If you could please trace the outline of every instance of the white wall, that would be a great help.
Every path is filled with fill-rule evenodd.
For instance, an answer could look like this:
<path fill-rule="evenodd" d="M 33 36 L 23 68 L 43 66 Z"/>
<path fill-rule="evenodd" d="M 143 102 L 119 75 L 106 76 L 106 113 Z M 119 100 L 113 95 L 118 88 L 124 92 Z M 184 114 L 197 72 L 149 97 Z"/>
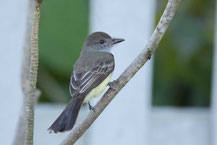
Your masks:
<path fill-rule="evenodd" d="M 96 121 L 89 131 L 90 139 L 89 144 L 98 145 L 111 145 L 109 144 L 118 145 L 130 145 L 134 144 L 139 145 L 144 145 L 148 139 L 147 135 L 148 131 L 148 118 L 150 106 L 152 73 L 152 64 L 151 61 L 146 64 L 116 97 L 108 107 Z M 133 60 L 141 51 L 145 46 L 146 43 L 152 32 L 154 24 L 155 0 L 91 0 L 90 3 L 90 17 L 91 31 L 103 31 L 109 34 L 113 37 L 118 37 L 123 38 L 126 40 L 112 49 L 116 60 L 116 67 L 114 72 L 113 79 L 116 79 Z"/>
<path fill-rule="evenodd" d="M 12 143 L 16 127 L 16 124 L 18 119 L 18 115 L 20 110 L 22 97 L 20 81 L 21 71 L 22 49 L 25 29 L 26 19 L 27 4 L 27 0 L 18 1 L 16 0 L 7 0 L 5 1 L 1 1 L 0 8 L 0 21 L 1 19 L 0 28 L 0 99 L 1 97 L 0 106 L 0 131 L 0 137 L 2 145 L 8 145 Z"/>

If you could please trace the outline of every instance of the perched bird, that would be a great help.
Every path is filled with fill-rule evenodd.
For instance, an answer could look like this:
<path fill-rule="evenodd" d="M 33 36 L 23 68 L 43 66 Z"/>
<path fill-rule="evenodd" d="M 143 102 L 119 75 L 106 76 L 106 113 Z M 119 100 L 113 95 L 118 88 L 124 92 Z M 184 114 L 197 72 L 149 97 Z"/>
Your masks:
<path fill-rule="evenodd" d="M 110 51 L 113 45 L 124 41 L 124 39 L 116 38 L 112 38 L 107 34 L 103 32 L 96 32 L 89 35 L 84 42 L 80 56 L 74 66 L 73 71 L 71 75 L 69 88 L 72 98 L 69 103 L 64 110 L 51 126 L 48 130 L 55 132 L 55 133 L 60 132 L 64 132 L 72 129 L 75 123 L 80 109 L 83 103 L 88 102 L 90 110 L 92 108 L 89 102 L 89 100 L 99 95 L 106 87 L 111 79 L 115 64 L 114 58 Z"/>

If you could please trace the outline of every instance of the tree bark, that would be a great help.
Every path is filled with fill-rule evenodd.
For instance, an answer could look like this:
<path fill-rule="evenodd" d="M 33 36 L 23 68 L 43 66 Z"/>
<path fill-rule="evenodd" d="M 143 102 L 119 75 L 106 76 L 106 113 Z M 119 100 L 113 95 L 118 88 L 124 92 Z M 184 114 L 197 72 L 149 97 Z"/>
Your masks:
<path fill-rule="evenodd" d="M 27 83 L 29 79 L 29 75 L 30 73 L 29 69 L 30 65 L 30 48 L 31 34 L 33 21 L 32 20 L 34 13 L 35 6 L 35 2 L 33 1 L 28 1 L 27 21 L 26 26 L 25 39 L 24 37 L 23 52 L 22 68 L 21 79 L 21 84 L 22 88 L 23 100 L 20 113 L 19 116 L 17 127 L 13 142 L 13 145 L 24 145 L 25 141 L 25 136 L 26 136 L 25 132 L 26 126 L 26 115 L 25 117 L 26 112 L 25 109 L 26 111 L 25 105 L 26 107 L 27 89 Z"/>
<path fill-rule="evenodd" d="M 61 144 L 62 145 L 71 145 L 75 143 L 93 123 L 103 111 L 107 106 L 120 91 L 126 84 L 136 73 L 151 57 L 152 55 L 155 51 L 159 44 L 169 25 L 175 13 L 178 4 L 179 4 L 180 0 L 168 0 L 168 2 L 163 14 L 159 22 L 152 35 L 147 44 L 143 50 L 136 58 L 131 64 L 121 75 L 112 85 L 112 88 L 109 88 L 103 96 L 99 101 L 94 107 L 94 111 L 91 111 L 85 119 L 75 127 L 67 137 Z"/>
<path fill-rule="evenodd" d="M 40 11 L 40 2 L 36 1 L 36 5 L 33 20 L 33 25 L 31 34 L 30 49 L 30 67 L 29 80 L 27 86 L 26 86 L 28 90 L 27 92 L 26 105 L 26 134 L 25 145 L 33 145 L 33 141 L 34 125 L 34 107 L 36 99 L 36 87 L 38 68 L 38 31 L 39 27 Z"/>
<path fill-rule="evenodd" d="M 34 106 L 37 100 L 40 95 L 40 90 L 39 92 L 36 88 L 37 77 L 38 67 L 38 33 L 40 14 L 40 10 L 41 0 L 38 0 L 34 1 L 29 1 L 28 10 L 27 24 L 25 37 L 23 53 L 22 75 L 22 82 L 23 100 L 23 102 L 17 128 L 15 137 L 13 143 L 15 145 L 33 145 L 34 120 Z"/>

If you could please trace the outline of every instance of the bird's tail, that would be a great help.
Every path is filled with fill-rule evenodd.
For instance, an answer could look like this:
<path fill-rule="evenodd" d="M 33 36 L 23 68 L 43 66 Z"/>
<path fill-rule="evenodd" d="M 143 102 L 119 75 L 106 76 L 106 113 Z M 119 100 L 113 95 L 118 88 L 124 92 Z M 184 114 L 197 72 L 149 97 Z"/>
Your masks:
<path fill-rule="evenodd" d="M 66 107 L 62 113 L 60 115 L 50 127 L 48 130 L 52 132 L 53 131 L 54 133 L 63 132 L 67 131 L 72 129 L 75 123 L 79 112 L 82 105 L 84 99 L 78 98 L 72 98 L 70 102 Z"/>

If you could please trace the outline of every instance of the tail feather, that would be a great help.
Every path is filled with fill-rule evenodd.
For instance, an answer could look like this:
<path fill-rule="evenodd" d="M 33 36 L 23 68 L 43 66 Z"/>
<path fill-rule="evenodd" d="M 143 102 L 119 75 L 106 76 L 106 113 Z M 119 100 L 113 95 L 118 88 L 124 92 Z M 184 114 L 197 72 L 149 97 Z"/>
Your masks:
<path fill-rule="evenodd" d="M 79 112 L 83 102 L 83 99 L 79 98 L 72 98 L 70 102 L 66 107 L 62 113 L 60 115 L 50 127 L 48 130 L 55 132 L 53 133 L 64 132 L 72 129 L 75 123 Z"/>

